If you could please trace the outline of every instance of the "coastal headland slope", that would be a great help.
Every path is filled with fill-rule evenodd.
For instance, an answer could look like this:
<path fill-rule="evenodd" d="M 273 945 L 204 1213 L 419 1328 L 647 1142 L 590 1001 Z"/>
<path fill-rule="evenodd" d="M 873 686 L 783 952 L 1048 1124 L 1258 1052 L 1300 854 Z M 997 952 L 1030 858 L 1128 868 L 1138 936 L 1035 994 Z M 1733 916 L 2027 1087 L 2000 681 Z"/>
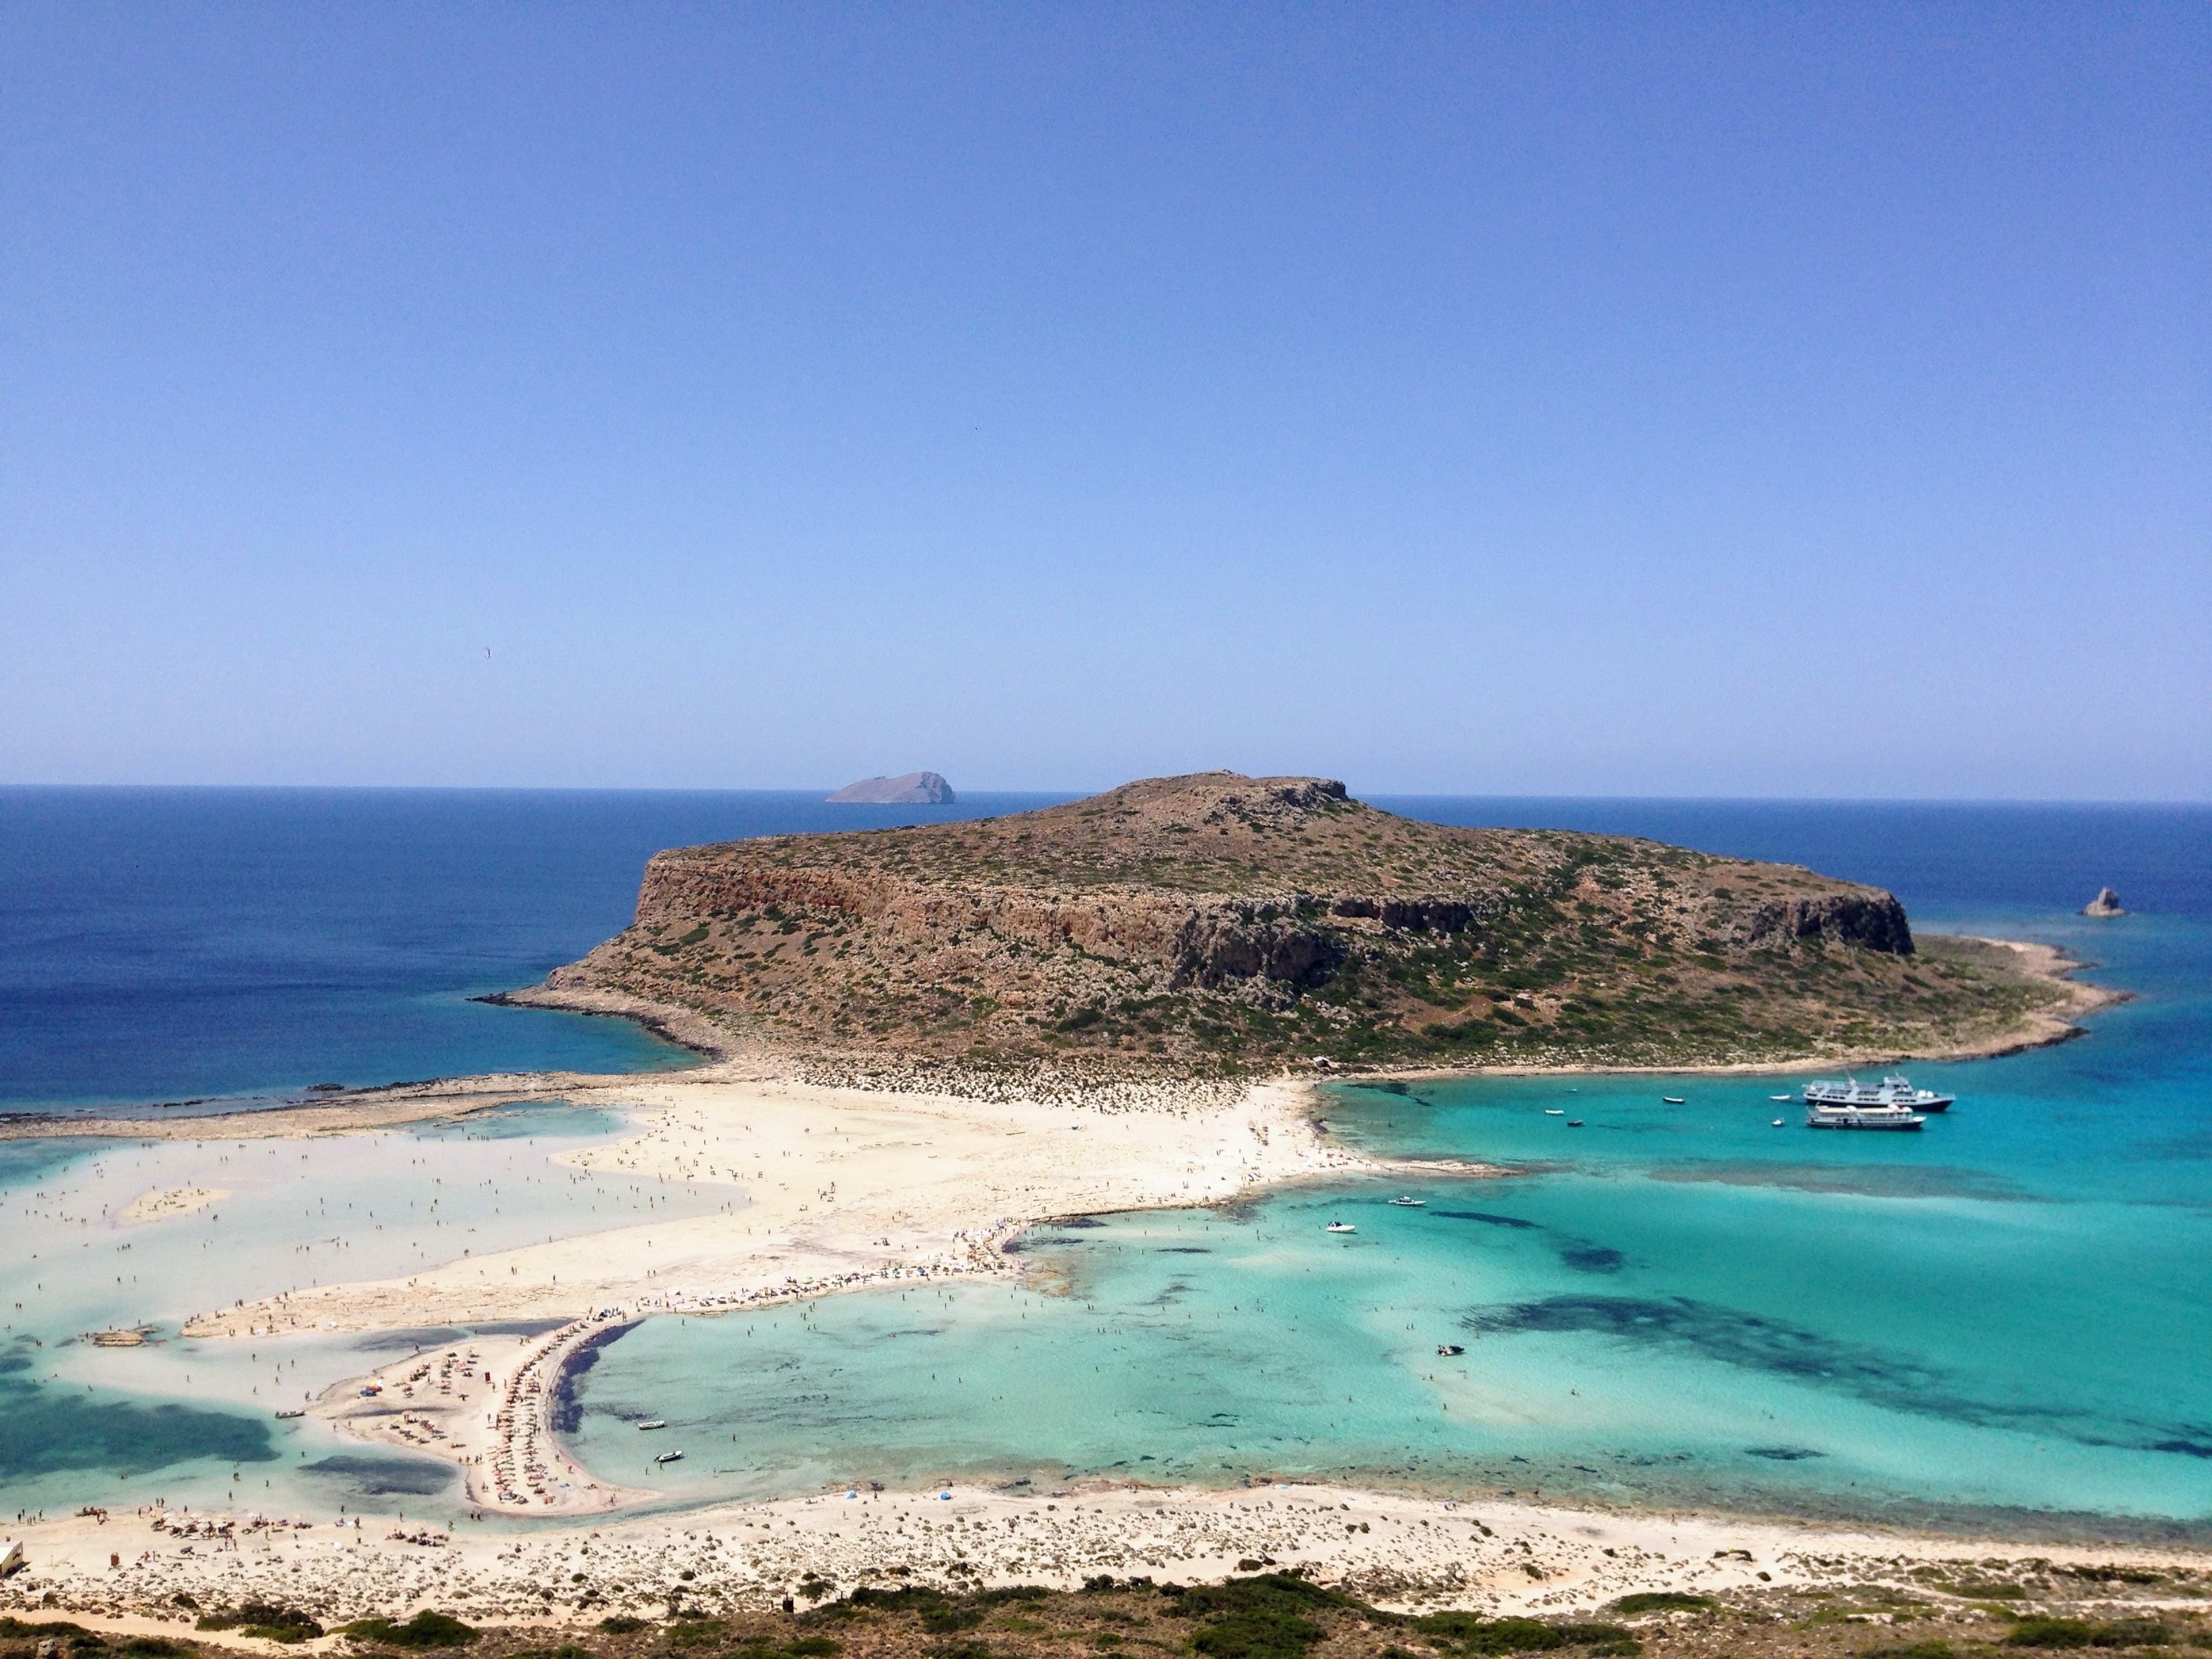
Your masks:
<path fill-rule="evenodd" d="M 632 926 L 515 1000 L 641 1016 L 710 1053 L 764 1049 L 857 1082 L 894 1070 L 1091 1069 L 1169 1076 L 1226 1075 L 1322 1058 L 1339 1066 L 1704 1066 L 1982 1051 L 2053 1036 L 2083 995 L 2015 951 L 1987 941 L 1917 938 L 1892 894 L 1792 866 L 1723 858 L 1643 840 L 1561 831 L 1454 828 L 1401 817 L 1354 800 L 1335 781 L 1216 772 L 1133 782 L 1085 800 L 991 820 L 860 832 L 785 836 L 664 851 L 648 864 Z"/>

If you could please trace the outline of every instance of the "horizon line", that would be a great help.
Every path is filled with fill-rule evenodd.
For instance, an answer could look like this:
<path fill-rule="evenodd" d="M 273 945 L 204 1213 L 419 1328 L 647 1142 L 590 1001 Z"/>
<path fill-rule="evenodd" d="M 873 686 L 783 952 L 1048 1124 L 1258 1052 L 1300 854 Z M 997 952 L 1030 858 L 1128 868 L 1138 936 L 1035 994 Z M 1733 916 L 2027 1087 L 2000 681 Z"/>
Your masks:
<path fill-rule="evenodd" d="M 1777 805 L 2212 808 L 2212 796 L 2079 797 L 2042 795 L 1832 795 L 1644 793 L 1601 793 L 1557 790 L 1487 793 L 1470 790 L 1385 787 L 1352 795 L 1353 799 L 1531 801 Z M 816 795 L 826 795 L 848 785 L 473 784 L 0 781 L 0 793 L 136 791 L 330 793 Z M 955 807 L 970 798 L 1050 797 L 1060 801 L 1085 799 L 1142 779 L 1125 779 L 1121 783 L 1088 787 L 956 787 Z M 1322 777 L 1322 774 L 1266 774 L 1252 775 Z M 884 803 L 836 803 L 866 806 Z"/>

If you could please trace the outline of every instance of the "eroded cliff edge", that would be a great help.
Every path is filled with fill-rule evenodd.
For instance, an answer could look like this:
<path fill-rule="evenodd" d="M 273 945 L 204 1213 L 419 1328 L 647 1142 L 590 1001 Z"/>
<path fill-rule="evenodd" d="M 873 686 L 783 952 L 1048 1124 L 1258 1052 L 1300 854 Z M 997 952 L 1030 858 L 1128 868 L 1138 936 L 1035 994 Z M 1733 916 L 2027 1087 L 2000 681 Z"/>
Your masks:
<path fill-rule="evenodd" d="M 1829 1056 L 1955 1052 L 2050 1039 L 2083 997 L 2042 965 L 1989 941 L 1917 939 L 1892 895 L 1789 866 L 1725 859 L 1641 840 L 1563 832 L 1450 828 L 1399 817 L 1355 801 L 1334 781 L 1212 773 L 1139 781 L 1079 802 L 994 820 L 862 832 L 783 836 L 671 850 L 649 863 L 633 926 L 519 1000 L 647 1015 L 702 1048 L 755 1048 L 844 1066 L 1071 1063 L 1176 1076 L 1328 1060 L 1341 1066 L 1748 1065 Z"/>

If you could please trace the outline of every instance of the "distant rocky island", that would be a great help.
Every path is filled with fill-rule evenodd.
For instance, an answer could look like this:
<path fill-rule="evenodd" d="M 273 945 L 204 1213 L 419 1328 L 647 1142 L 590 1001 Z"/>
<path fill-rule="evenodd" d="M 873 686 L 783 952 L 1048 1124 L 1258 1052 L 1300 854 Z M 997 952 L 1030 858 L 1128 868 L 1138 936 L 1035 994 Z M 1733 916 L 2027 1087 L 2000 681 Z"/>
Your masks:
<path fill-rule="evenodd" d="M 2129 914 L 2122 906 L 2118 894 L 2112 887 L 2100 887 L 2097 895 L 2082 910 L 2081 915 L 2092 917 L 2114 917 L 2124 916 Z"/>
<path fill-rule="evenodd" d="M 893 777 L 877 776 L 850 784 L 824 798 L 829 804 L 900 805 L 948 805 L 956 803 L 957 797 L 945 778 L 933 771 L 920 771 Z"/>
<path fill-rule="evenodd" d="M 1076 1063 L 1164 1076 L 1281 1066 L 1695 1066 L 1993 1049 L 2063 1032 L 2072 987 L 2002 943 L 1916 937 L 1892 895 L 1792 866 L 1722 858 L 1643 840 L 1557 831 L 1448 828 L 1365 806 L 1330 780 L 1217 773 L 1145 781 L 1039 811 L 957 823 L 762 839 L 665 851 L 649 862 L 633 926 L 517 1000 L 635 1013 L 708 1048 L 764 1050 L 865 1070 L 890 1062 L 949 1069 Z"/>

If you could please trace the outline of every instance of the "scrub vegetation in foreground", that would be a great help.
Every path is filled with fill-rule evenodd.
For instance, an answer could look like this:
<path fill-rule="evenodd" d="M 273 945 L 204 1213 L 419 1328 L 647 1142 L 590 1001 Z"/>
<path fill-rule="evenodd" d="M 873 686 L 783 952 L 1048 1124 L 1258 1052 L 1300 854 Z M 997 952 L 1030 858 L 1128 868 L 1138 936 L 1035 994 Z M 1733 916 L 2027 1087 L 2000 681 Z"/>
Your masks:
<path fill-rule="evenodd" d="M 779 836 L 665 851 L 648 864 L 634 925 L 520 999 L 672 1012 L 672 1026 L 846 1069 L 1071 1067 L 1161 1076 L 1224 1076 L 1324 1059 L 1346 1067 L 1602 1064 L 1666 1066 L 1777 1061 L 1829 1054 L 1935 1052 L 1999 1039 L 2064 994 L 2002 948 L 1957 939 L 1917 939 L 1893 896 L 1797 867 L 1723 858 L 1642 840 L 1560 831 L 1453 828 L 1401 817 L 1353 800 L 1333 781 L 1212 773 L 1136 782 L 1082 801 L 997 819 L 861 832 Z"/>
<path fill-rule="evenodd" d="M 1929 1583 L 1628 1596 L 1590 1612 L 1538 1617 L 1389 1611 L 1291 1571 L 1264 1572 L 1200 1587 L 1099 1577 L 1075 1592 L 1018 1586 L 973 1590 L 921 1585 L 836 1591 L 823 1580 L 800 1588 L 824 1599 L 795 1613 L 687 1613 L 680 1593 L 668 1617 L 611 1616 L 575 1630 L 474 1628 L 433 1608 L 352 1622 L 337 1629 L 341 1653 L 365 1656 L 466 1651 L 471 1659 L 1044 1659 L 1044 1656 L 1200 1656 L 1201 1659 L 1498 1659 L 1522 1654 L 1608 1659 L 2024 1659 L 2027 1654 L 2087 1649 L 2153 1659 L 2190 1659 L 2212 1650 L 2212 1622 L 2176 1598 L 2202 1599 L 2205 1576 L 2185 1571 L 2138 1575 L 2120 1590 L 2155 1603 L 2132 1606 L 2040 1599 L 2015 1605 L 1962 1601 L 1923 1570 Z M 172 1659 L 231 1654 L 205 1627 L 191 1638 L 103 1634 L 71 1621 L 0 1619 L 0 1659 Z M 314 1621 L 300 1610 L 255 1607 L 227 1628 L 246 1633 L 302 1630 Z M 2061 1593 L 2100 1596 L 2114 1587 L 2079 1574 Z"/>

